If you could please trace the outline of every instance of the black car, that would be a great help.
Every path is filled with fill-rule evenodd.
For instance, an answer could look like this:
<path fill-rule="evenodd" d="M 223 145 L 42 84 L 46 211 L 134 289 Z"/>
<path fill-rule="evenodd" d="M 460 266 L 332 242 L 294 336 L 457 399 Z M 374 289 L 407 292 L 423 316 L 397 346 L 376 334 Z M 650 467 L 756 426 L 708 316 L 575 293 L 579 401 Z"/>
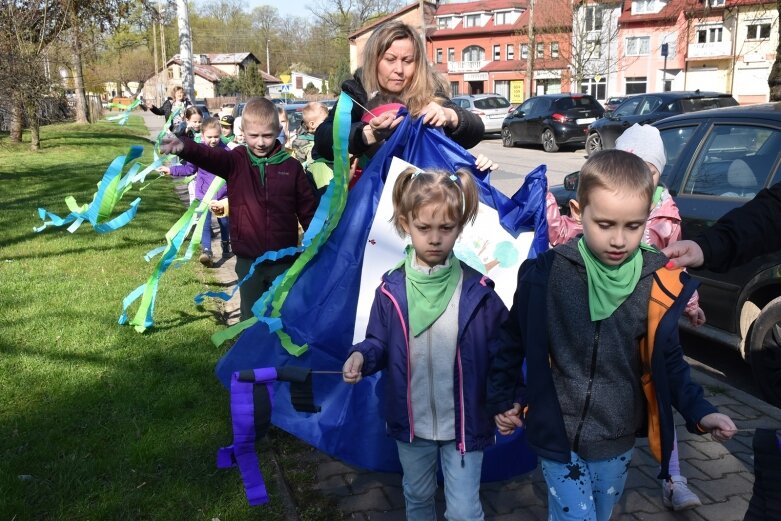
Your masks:
<path fill-rule="evenodd" d="M 603 115 L 604 109 L 595 98 L 589 95 L 564 93 L 530 97 L 506 117 L 501 125 L 502 144 L 506 147 L 511 147 L 518 143 L 542 144 L 545 152 L 556 152 L 562 144 L 581 144 L 585 142 L 588 125 Z"/>
<path fill-rule="evenodd" d="M 585 147 L 587 154 L 603 149 L 615 148 L 616 139 L 629 127 L 636 123 L 643 124 L 649 124 L 667 117 L 679 114 L 716 108 L 735 106 L 739 104 L 731 95 L 714 92 L 705 92 L 697 91 L 676 91 L 642 94 L 627 97 L 617 108 L 592 124 L 589 129 Z"/>
<path fill-rule="evenodd" d="M 667 161 L 660 181 L 667 186 L 681 213 L 683 238 L 694 237 L 730 210 L 747 202 L 761 189 L 781 181 L 781 103 L 710 110 L 676 116 L 657 122 L 666 151 Z M 736 348 L 751 365 L 757 381 L 770 402 L 781 406 L 781 251 L 759 257 L 747 264 L 724 273 L 715 273 L 703 269 L 689 272 L 702 282 L 699 290 L 700 304 L 706 315 L 707 324 L 693 330 L 684 319 L 681 326 L 695 333 Z M 568 212 L 568 200 L 575 197 L 578 173 L 567 175 L 564 185 L 550 188 L 563 213 Z"/>
<path fill-rule="evenodd" d="M 614 110 L 627 99 L 627 96 L 613 96 L 608 98 L 604 104 L 605 111 L 612 111 Z"/>

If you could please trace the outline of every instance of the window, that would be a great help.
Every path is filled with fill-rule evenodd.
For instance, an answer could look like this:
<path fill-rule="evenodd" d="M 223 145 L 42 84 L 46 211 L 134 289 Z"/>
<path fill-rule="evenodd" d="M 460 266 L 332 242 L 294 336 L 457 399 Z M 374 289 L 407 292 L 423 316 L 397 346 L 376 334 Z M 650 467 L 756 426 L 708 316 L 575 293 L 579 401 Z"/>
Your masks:
<path fill-rule="evenodd" d="M 637 94 L 641 94 L 647 92 L 647 77 L 627 77 L 625 84 L 625 93 L 628 95 Z"/>
<path fill-rule="evenodd" d="M 474 61 L 472 62 L 483 61 L 485 58 L 485 53 L 484 49 L 478 46 L 469 46 L 462 51 L 462 61 Z"/>
<path fill-rule="evenodd" d="M 557 42 L 551 42 L 550 47 L 550 54 L 552 59 L 556 59 L 559 58 L 559 43 Z"/>
<path fill-rule="evenodd" d="M 507 44 L 506 47 L 506 54 L 507 60 L 514 60 L 514 45 L 512 44 Z"/>
<path fill-rule="evenodd" d="M 499 95 L 506 99 L 510 97 L 510 84 L 509 80 L 496 80 L 494 84 L 494 91 Z M 509 101 L 505 107 L 509 108 Z"/>
<path fill-rule="evenodd" d="M 528 59 L 528 53 L 529 49 L 528 44 L 521 44 L 520 47 L 520 57 L 523 61 Z"/>
<path fill-rule="evenodd" d="M 645 36 L 643 37 L 628 37 L 625 39 L 626 45 L 626 50 L 625 54 L 628 56 L 643 56 L 649 54 L 650 40 L 650 36 Z"/>
<path fill-rule="evenodd" d="M 585 51 L 585 60 L 594 59 L 598 59 L 601 55 L 601 41 L 597 40 L 586 42 Z"/>
<path fill-rule="evenodd" d="M 662 130 L 660 132 L 664 146 L 667 162 L 664 169 L 666 171 L 662 173 L 662 181 L 665 177 L 665 174 L 669 173 L 669 165 L 675 164 L 678 158 L 697 129 L 697 126 L 688 126 L 686 127 L 674 128 Z"/>
<path fill-rule="evenodd" d="M 502 25 L 509 24 L 510 22 L 509 16 L 510 12 L 496 12 L 495 15 L 494 21 L 495 25 Z"/>
<path fill-rule="evenodd" d="M 493 61 L 497 61 L 501 60 L 501 50 L 500 45 L 494 45 L 493 48 Z"/>
<path fill-rule="evenodd" d="M 437 27 L 440 29 L 445 29 L 449 27 L 450 17 L 441 17 L 437 19 Z"/>
<path fill-rule="evenodd" d="M 442 62 L 443 56 L 443 52 L 442 48 L 437 48 L 436 51 L 436 56 L 435 61 L 437 64 L 441 64 Z"/>
<path fill-rule="evenodd" d="M 452 62 L 455 61 L 455 49 L 453 48 L 448 48 L 448 61 Z"/>
<path fill-rule="evenodd" d="M 584 7 L 585 13 L 585 30 L 589 32 L 596 31 L 600 31 L 602 28 L 602 14 L 600 6 L 592 5 Z"/>
<path fill-rule="evenodd" d="M 697 31 L 697 43 L 714 43 L 721 42 L 723 37 L 723 27 L 707 27 L 703 28 L 699 28 Z"/>
<path fill-rule="evenodd" d="M 536 47 L 535 58 L 538 59 L 543 59 L 544 57 L 544 50 L 545 44 L 542 42 L 538 42 L 537 44 L 536 42 Z"/>
<path fill-rule="evenodd" d="M 760 23 L 756 24 L 748 25 L 747 30 L 747 39 L 751 40 L 762 39 L 767 39 L 770 37 L 771 25 L 770 23 Z"/>
<path fill-rule="evenodd" d="M 781 135 L 779 131 L 764 127 L 725 123 L 715 126 L 703 144 L 684 186 L 683 193 L 688 194 L 750 199 L 765 185 L 775 160 Z"/>
<path fill-rule="evenodd" d="M 600 99 L 604 99 L 606 94 L 606 79 L 601 77 L 599 81 L 593 78 L 588 78 L 583 81 L 581 85 L 581 93 L 590 95 L 595 98 Z"/>
<path fill-rule="evenodd" d="M 657 12 L 655 0 L 635 0 L 632 2 L 631 13 L 636 14 L 655 13 Z"/>
<path fill-rule="evenodd" d="M 634 115 L 638 108 L 643 98 L 639 95 L 638 97 L 630 98 L 620 105 L 612 114 L 616 117 L 624 117 Z"/>
<path fill-rule="evenodd" d="M 643 115 L 652 113 L 658 108 L 662 105 L 662 100 L 655 96 L 645 96 L 640 106 L 638 113 L 639 115 Z"/>
<path fill-rule="evenodd" d="M 450 84 L 450 90 L 451 98 L 459 95 L 459 82 L 457 81 L 451 81 Z"/>
<path fill-rule="evenodd" d="M 464 21 L 464 27 L 476 27 L 480 25 L 480 16 L 479 14 L 476 14 L 472 15 L 466 15 Z"/>

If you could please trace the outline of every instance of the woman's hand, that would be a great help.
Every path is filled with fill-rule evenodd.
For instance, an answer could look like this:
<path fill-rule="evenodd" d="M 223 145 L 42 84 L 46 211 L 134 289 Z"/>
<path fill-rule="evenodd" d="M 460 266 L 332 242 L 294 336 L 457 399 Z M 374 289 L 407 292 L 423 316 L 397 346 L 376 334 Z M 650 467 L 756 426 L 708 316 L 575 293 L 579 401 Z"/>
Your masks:
<path fill-rule="evenodd" d="M 403 116 L 397 116 L 393 111 L 388 111 L 370 120 L 368 124 L 363 127 L 363 140 L 366 145 L 372 145 L 388 138 L 392 134 L 395 129 L 403 120 Z"/>
<path fill-rule="evenodd" d="M 458 124 L 458 117 L 456 113 L 453 109 L 445 107 L 434 101 L 432 101 L 422 110 L 423 119 L 423 123 L 428 126 L 435 127 L 441 127 L 456 128 Z"/>
<path fill-rule="evenodd" d="M 476 159 L 475 164 L 476 168 L 480 171 L 486 171 L 488 170 L 493 171 L 498 169 L 499 165 L 488 158 L 482 154 L 479 154 Z"/>

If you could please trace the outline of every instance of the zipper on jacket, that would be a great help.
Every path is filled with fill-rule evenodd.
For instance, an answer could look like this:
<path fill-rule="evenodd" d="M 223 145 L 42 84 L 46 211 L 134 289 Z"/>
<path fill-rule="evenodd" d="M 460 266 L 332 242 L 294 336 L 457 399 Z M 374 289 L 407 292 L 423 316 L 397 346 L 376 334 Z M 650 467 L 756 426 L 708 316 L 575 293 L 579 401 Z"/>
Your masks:
<path fill-rule="evenodd" d="M 410 359 L 411 355 L 409 341 L 408 331 L 405 323 L 403 314 L 399 304 L 387 288 L 384 282 L 381 287 L 381 292 L 387 296 L 391 301 L 398 315 L 402 329 L 406 347 L 407 361 L 407 390 L 406 395 L 408 415 L 409 431 L 409 442 L 412 443 L 414 436 L 414 420 L 411 401 L 411 363 Z"/>
<path fill-rule="evenodd" d="M 433 363 L 431 326 L 427 330 L 427 352 L 428 364 L 429 390 L 429 399 L 432 416 L 432 433 L 434 441 L 438 439 L 437 424 L 438 420 L 437 417 L 436 404 L 434 396 L 434 376 Z"/>
<path fill-rule="evenodd" d="M 460 435 L 461 439 L 458 445 L 461 456 L 461 466 L 463 469 L 465 465 L 464 458 L 466 450 L 465 445 L 465 407 L 464 402 L 463 371 L 460 350 L 460 346 L 457 342 L 456 351 L 456 358 L 459 376 L 459 397 L 460 419 Z"/>
<path fill-rule="evenodd" d="M 596 369 L 597 357 L 601 325 L 601 321 L 596 322 L 596 328 L 593 340 L 591 362 L 589 380 L 580 421 L 577 428 L 573 444 L 573 451 L 578 454 L 580 439 L 590 403 Z"/>

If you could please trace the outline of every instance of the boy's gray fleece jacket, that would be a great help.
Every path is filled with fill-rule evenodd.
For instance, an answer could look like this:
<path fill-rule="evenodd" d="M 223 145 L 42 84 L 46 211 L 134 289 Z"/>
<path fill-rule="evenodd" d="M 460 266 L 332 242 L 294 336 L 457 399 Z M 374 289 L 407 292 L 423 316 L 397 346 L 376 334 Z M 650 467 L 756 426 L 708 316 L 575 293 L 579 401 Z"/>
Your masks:
<path fill-rule="evenodd" d="M 510 410 L 514 401 L 526 407 L 525 419 L 530 445 L 541 457 L 566 462 L 571 450 L 588 460 L 606 459 L 623 453 L 634 445 L 636 432 L 642 430 L 647 411 L 640 382 L 639 339 L 646 334 L 648 305 L 654 272 L 668 261 L 661 253 L 643 251 L 643 270 L 635 290 L 609 318 L 592 323 L 589 313 L 586 270 L 574 240 L 524 263 L 519 271 L 518 285 L 509 319 L 502 329 L 500 349 L 489 376 L 488 411 L 493 414 Z M 674 404 L 687 420 L 689 429 L 696 433 L 696 422 L 716 409 L 702 398 L 702 389 L 689 380 L 689 369 L 683 358 L 677 335 L 677 320 L 695 284 L 687 284 L 671 310 L 672 326 L 665 322 L 664 345 L 657 344 L 653 357 L 662 357 L 665 369 L 657 389 L 660 411 Z M 524 357 L 528 366 L 525 380 L 520 370 Z M 662 468 L 666 475 L 669 453 L 665 453 Z M 674 428 L 665 415 L 664 431 Z"/>

